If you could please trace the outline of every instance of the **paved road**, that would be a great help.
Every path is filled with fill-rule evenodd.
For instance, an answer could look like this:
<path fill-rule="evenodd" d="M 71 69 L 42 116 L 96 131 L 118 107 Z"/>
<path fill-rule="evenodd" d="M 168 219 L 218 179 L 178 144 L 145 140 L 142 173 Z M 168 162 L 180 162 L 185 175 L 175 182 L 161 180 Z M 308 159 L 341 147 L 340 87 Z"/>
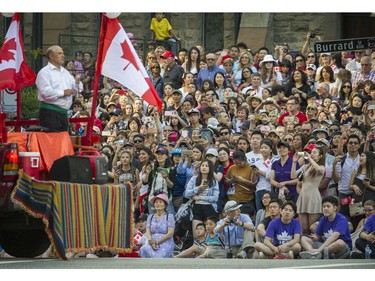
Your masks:
<path fill-rule="evenodd" d="M 70 261 L 64 261 L 57 259 L 10 259 L 0 258 L 0 269 L 162 269 L 253 269 L 375 269 L 375 260 L 291 260 L 243 260 L 211 259 L 204 260 L 194 259 L 141 259 L 121 258 L 117 259 L 113 258 L 88 259 L 84 258 L 77 258 Z"/>

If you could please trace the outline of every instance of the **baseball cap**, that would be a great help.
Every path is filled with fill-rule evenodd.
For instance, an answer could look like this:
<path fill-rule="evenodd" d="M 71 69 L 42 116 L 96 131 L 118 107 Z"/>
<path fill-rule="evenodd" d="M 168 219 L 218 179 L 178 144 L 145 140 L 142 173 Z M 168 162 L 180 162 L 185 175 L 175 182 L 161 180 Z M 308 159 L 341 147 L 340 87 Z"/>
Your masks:
<path fill-rule="evenodd" d="M 206 155 L 207 156 L 208 155 L 212 155 L 218 157 L 218 152 L 215 148 L 211 148 L 207 150 Z"/>
<path fill-rule="evenodd" d="M 308 64 L 307 67 L 307 69 L 311 69 L 315 71 L 316 70 L 316 66 L 313 64 Z"/>
<path fill-rule="evenodd" d="M 160 152 L 167 155 L 169 154 L 168 149 L 164 146 L 160 146 L 156 149 L 156 153 Z"/>
<path fill-rule="evenodd" d="M 280 146 L 284 146 L 287 147 L 290 151 L 290 146 L 287 142 L 281 141 L 279 143 L 278 141 L 277 148 L 279 148 Z"/>
<path fill-rule="evenodd" d="M 232 200 L 229 201 L 225 204 L 224 211 L 227 212 L 236 210 L 242 207 L 242 204 L 238 204 L 236 201 Z"/>
<path fill-rule="evenodd" d="M 310 152 L 315 148 L 316 144 L 309 144 L 305 146 L 303 150 L 307 152 Z"/>
<path fill-rule="evenodd" d="M 321 53 L 320 57 L 321 56 L 326 55 L 331 56 L 331 53 L 325 52 L 326 53 Z"/>
<path fill-rule="evenodd" d="M 117 116 L 122 115 L 122 110 L 118 109 L 116 109 L 111 113 L 109 113 L 114 115 Z"/>
<path fill-rule="evenodd" d="M 328 148 L 330 145 L 327 139 L 321 138 L 317 140 L 316 143 L 317 145 L 317 143 L 321 143 L 327 146 Z"/>
<path fill-rule="evenodd" d="M 196 114 L 200 115 L 200 111 L 196 108 L 192 108 L 194 109 L 189 110 L 188 115 L 196 113 Z"/>
<path fill-rule="evenodd" d="M 278 132 L 275 130 L 271 130 L 270 132 L 269 130 L 268 137 L 270 134 L 274 134 L 279 137 L 280 137 Z"/>
<path fill-rule="evenodd" d="M 127 142 L 124 144 L 124 148 L 126 146 L 134 147 L 134 144 L 131 142 Z"/>
<path fill-rule="evenodd" d="M 182 149 L 180 148 L 175 148 L 177 149 L 173 149 L 171 153 L 171 156 L 176 155 L 181 155 L 182 153 Z"/>
<path fill-rule="evenodd" d="M 318 132 L 322 132 L 326 134 L 326 138 L 327 137 L 330 135 L 328 133 L 325 129 L 321 128 L 317 128 L 319 129 L 315 129 L 312 133 L 313 136 L 316 136 Z"/>
<path fill-rule="evenodd" d="M 170 51 L 166 51 L 159 57 L 166 58 L 170 57 L 174 59 L 175 57 L 174 53 Z"/>
<path fill-rule="evenodd" d="M 176 93 L 181 95 L 182 97 L 182 92 L 179 90 L 177 89 L 173 91 L 172 94 L 175 94 Z"/>

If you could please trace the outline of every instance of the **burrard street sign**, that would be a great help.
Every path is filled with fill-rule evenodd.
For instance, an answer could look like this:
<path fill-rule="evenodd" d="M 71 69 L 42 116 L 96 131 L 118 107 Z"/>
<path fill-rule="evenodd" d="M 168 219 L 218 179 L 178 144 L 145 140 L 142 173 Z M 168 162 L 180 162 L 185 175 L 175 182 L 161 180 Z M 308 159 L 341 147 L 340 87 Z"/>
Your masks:
<path fill-rule="evenodd" d="M 371 37 L 367 38 L 344 39 L 335 41 L 330 41 L 316 42 L 314 45 L 314 49 L 315 53 L 335 52 L 346 51 L 360 50 L 367 49 L 375 49 L 375 37 Z"/>

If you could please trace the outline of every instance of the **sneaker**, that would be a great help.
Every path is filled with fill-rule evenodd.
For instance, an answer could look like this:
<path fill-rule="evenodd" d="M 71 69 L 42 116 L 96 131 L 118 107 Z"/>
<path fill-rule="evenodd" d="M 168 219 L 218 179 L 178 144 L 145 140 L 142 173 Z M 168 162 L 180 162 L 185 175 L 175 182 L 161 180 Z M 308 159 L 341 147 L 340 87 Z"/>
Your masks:
<path fill-rule="evenodd" d="M 284 255 L 289 259 L 294 259 L 294 254 L 292 250 L 287 253 Z"/>
<path fill-rule="evenodd" d="M 236 259 L 246 259 L 247 255 L 247 253 L 243 250 L 239 252 L 236 257 L 238 258 Z"/>
<path fill-rule="evenodd" d="M 262 259 L 268 259 L 268 258 L 263 252 L 259 252 L 259 258 Z"/>
<path fill-rule="evenodd" d="M 350 257 L 352 259 L 363 259 L 365 258 L 363 253 L 355 252 L 351 252 Z"/>
<path fill-rule="evenodd" d="M 97 255 L 89 253 L 89 254 L 86 255 L 86 258 L 99 258 Z"/>
<path fill-rule="evenodd" d="M 299 252 L 301 253 L 299 254 L 302 259 L 321 259 L 322 256 L 320 252 L 316 252 L 312 253 L 307 251 L 301 251 L 303 252 Z"/>

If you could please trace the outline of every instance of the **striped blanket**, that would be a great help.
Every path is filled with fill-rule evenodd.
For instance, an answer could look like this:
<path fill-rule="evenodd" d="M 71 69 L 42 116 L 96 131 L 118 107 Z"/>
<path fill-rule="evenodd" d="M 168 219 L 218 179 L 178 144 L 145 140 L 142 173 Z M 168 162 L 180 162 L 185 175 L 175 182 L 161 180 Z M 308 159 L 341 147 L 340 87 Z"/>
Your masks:
<path fill-rule="evenodd" d="M 42 219 L 46 227 L 46 231 L 57 254 L 61 259 L 66 259 L 65 253 L 69 251 L 86 251 L 102 249 L 118 251 L 123 253 L 131 252 L 133 244 L 132 230 L 134 225 L 131 187 L 124 185 L 115 185 L 111 184 L 101 185 L 95 185 L 48 181 L 39 181 L 33 179 L 22 171 L 20 171 L 17 185 L 13 191 L 12 196 L 13 202 L 25 210 L 31 216 Z"/>

